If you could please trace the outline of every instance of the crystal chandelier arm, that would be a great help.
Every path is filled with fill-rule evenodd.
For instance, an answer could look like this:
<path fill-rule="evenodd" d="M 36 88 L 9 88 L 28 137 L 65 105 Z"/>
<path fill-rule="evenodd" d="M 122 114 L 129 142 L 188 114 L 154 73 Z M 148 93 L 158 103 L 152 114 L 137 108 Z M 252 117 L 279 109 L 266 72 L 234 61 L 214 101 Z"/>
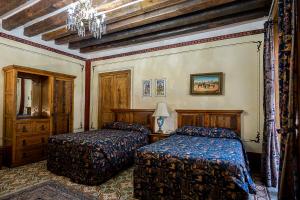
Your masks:
<path fill-rule="evenodd" d="M 66 26 L 68 30 L 72 30 L 73 31 L 77 30 L 78 34 L 80 37 L 84 37 L 86 34 L 86 25 L 91 34 L 97 39 L 101 39 L 102 35 L 106 33 L 106 17 L 105 13 L 109 12 L 125 7 L 135 4 L 144 0 L 137 0 L 107 11 L 97 13 L 96 9 L 93 8 L 92 4 L 92 0 L 79 0 L 78 2 L 74 3 L 74 5 L 69 8 L 68 11 L 67 25 Z"/>

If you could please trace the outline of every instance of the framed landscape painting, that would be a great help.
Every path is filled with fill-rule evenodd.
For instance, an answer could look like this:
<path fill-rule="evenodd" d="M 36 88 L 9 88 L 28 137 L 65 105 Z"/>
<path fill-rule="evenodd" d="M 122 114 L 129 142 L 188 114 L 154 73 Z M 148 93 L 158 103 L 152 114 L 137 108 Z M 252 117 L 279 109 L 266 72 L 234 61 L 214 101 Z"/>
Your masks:
<path fill-rule="evenodd" d="M 166 95 L 166 79 L 156 79 L 155 82 L 155 95 L 158 97 L 165 97 Z"/>
<path fill-rule="evenodd" d="M 152 95 L 152 80 L 143 80 L 143 96 L 146 97 L 151 97 Z"/>
<path fill-rule="evenodd" d="M 191 74 L 190 79 L 190 91 L 191 95 L 222 95 L 223 83 L 223 73 L 221 72 L 217 72 L 219 73 L 211 73 L 195 74 Z"/>

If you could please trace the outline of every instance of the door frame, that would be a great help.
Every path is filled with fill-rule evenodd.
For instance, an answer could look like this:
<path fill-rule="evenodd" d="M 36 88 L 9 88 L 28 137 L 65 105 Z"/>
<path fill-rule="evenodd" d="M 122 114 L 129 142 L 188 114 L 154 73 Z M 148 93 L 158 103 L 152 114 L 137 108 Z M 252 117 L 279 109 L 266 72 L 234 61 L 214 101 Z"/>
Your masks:
<path fill-rule="evenodd" d="M 124 73 L 128 73 L 129 75 L 129 79 L 128 83 L 129 87 L 128 86 L 129 93 L 128 98 L 129 105 L 128 107 L 130 108 L 132 104 L 132 70 L 130 69 L 123 69 L 125 70 L 112 71 L 106 72 L 102 72 L 98 74 L 98 121 L 97 119 L 98 125 L 97 124 L 98 129 L 102 128 L 100 127 L 101 121 L 101 90 L 101 76 L 110 75 L 114 75 Z"/>

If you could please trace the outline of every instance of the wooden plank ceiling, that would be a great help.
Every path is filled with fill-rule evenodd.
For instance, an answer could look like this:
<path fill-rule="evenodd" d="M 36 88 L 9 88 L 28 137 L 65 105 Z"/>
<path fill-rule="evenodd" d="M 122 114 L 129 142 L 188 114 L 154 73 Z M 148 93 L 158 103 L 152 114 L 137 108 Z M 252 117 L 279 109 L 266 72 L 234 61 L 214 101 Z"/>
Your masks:
<path fill-rule="evenodd" d="M 67 6 L 75 2 L 77 0 L 40 0 L 28 7 L 22 9 L 22 5 L 28 0 L 0 0 L 0 16 L 1 16 L 17 8 L 21 8 L 19 11 L 3 19 L 2 24 L 3 29 L 10 31 L 20 27 L 24 27 L 24 35 L 30 37 L 41 35 L 42 40 L 49 41 L 54 40 L 56 45 L 68 44 L 69 49 L 79 49 L 81 53 L 86 53 L 105 50 L 170 37 L 213 28 L 263 17 L 267 15 L 272 0 L 146 0 L 124 7 L 120 7 L 137 0 L 94 0 L 93 3 L 98 12 L 107 11 L 107 33 L 100 39 L 93 38 L 91 34 L 87 32 L 85 37 L 79 37 L 75 31 L 69 31 L 65 28 L 67 16 Z"/>

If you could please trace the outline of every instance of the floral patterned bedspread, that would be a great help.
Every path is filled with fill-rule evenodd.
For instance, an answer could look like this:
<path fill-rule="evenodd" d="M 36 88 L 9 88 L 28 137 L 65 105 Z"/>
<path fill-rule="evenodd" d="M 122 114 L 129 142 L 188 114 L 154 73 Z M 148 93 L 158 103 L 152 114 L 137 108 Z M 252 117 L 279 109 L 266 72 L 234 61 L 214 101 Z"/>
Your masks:
<path fill-rule="evenodd" d="M 148 138 L 149 130 L 139 125 L 128 124 L 124 123 L 114 123 L 106 126 L 105 129 L 95 131 L 91 131 L 79 133 L 63 134 L 50 137 L 48 143 L 48 155 L 47 166 L 48 170 L 58 175 L 62 175 L 68 177 L 73 181 L 77 183 L 89 185 L 96 185 L 106 181 L 114 175 L 120 170 L 127 167 L 133 163 L 134 158 L 134 154 L 137 148 L 141 147 L 148 144 Z"/>
<path fill-rule="evenodd" d="M 246 199 L 249 193 L 255 193 L 255 186 L 249 173 L 248 162 L 243 146 L 237 135 L 232 130 L 216 128 L 185 127 L 176 131 L 175 134 L 166 139 L 141 148 L 137 151 L 135 161 L 136 164 L 134 172 L 134 193 L 136 198 L 141 199 L 236 199 Z"/>

